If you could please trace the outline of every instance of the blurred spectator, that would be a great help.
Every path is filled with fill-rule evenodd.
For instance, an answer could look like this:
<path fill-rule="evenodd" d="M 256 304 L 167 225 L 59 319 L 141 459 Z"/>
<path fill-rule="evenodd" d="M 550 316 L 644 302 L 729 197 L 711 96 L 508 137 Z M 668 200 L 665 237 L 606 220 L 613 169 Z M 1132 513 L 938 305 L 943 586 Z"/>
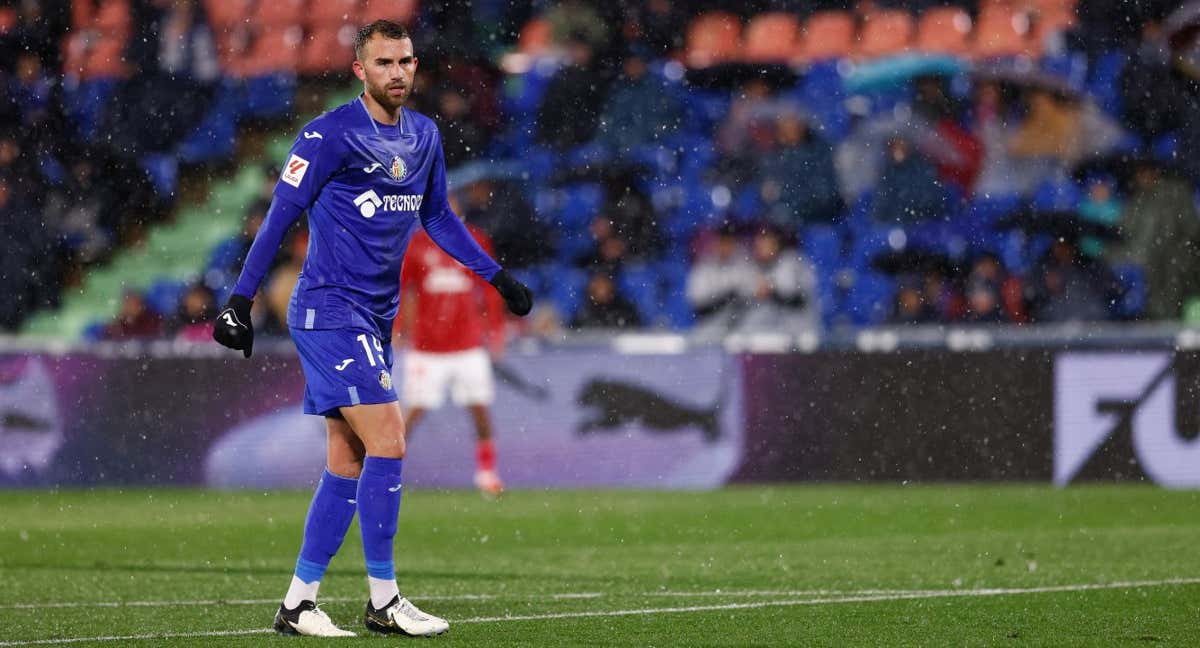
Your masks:
<path fill-rule="evenodd" d="M 718 232 L 710 253 L 698 259 L 688 277 L 687 294 L 699 321 L 694 333 L 700 339 L 714 339 L 734 331 L 795 330 L 814 329 L 819 326 L 820 314 L 815 299 L 816 277 L 812 267 L 794 249 L 784 247 L 781 233 L 772 226 L 761 226 L 753 236 L 750 257 L 743 251 L 732 227 L 726 225 Z"/>
<path fill-rule="evenodd" d="M 603 105 L 607 90 L 607 83 L 603 72 L 596 63 L 594 48 L 583 35 L 573 34 L 566 46 L 568 63 L 556 74 L 546 91 L 538 115 L 537 141 L 553 149 L 562 150 L 584 143 L 592 139 L 595 134 L 599 118 L 597 107 Z"/>
<path fill-rule="evenodd" d="M 697 325 L 694 332 L 696 336 L 707 339 L 714 339 L 720 337 L 732 328 L 740 311 L 745 288 L 754 281 L 754 269 L 733 225 L 725 224 L 716 233 L 708 248 L 698 255 L 688 274 L 686 290 L 686 296 L 697 318 Z"/>
<path fill-rule="evenodd" d="M 570 325 L 575 329 L 592 328 L 615 328 L 636 327 L 642 324 L 640 316 L 631 302 L 618 293 L 612 277 L 602 272 L 596 272 L 590 276 L 587 286 L 587 296 Z"/>
<path fill-rule="evenodd" d="M 1120 224 L 1122 206 L 1116 194 L 1115 180 L 1108 176 L 1095 175 L 1087 179 L 1087 193 L 1078 208 L 1079 215 L 1084 221 L 1115 228 Z M 1080 245 L 1081 251 L 1090 258 L 1102 258 L 1106 250 L 1104 242 L 1093 236 L 1082 238 Z"/>
<path fill-rule="evenodd" d="M 1110 306 L 1119 296 L 1115 278 L 1104 262 L 1087 258 L 1080 252 L 1077 241 L 1066 237 L 1057 239 L 1031 272 L 1032 277 L 1028 292 L 1031 321 L 1038 323 L 1106 321 L 1111 318 Z"/>
<path fill-rule="evenodd" d="M 1124 239 L 1110 248 L 1110 258 L 1116 263 L 1134 263 L 1144 268 L 1148 293 L 1146 317 L 1158 320 L 1174 320 L 1179 319 L 1184 302 L 1190 297 L 1200 295 L 1200 218 L 1194 202 L 1194 187 L 1176 175 L 1166 173 L 1158 162 L 1142 161 L 1134 172 L 1133 189 L 1122 216 L 1121 229 Z"/>
<path fill-rule="evenodd" d="M 593 239 L 592 247 L 586 252 L 576 259 L 576 266 L 595 272 L 615 276 L 619 273 L 626 260 L 629 247 L 627 240 L 616 232 L 613 222 L 607 216 L 601 215 L 595 218 L 590 225 L 589 229 Z"/>
<path fill-rule="evenodd" d="M 41 219 L 36 206 L 14 189 L 16 177 L 0 168 L 0 231 L 4 232 L 5 248 L 0 257 L 0 303 L 6 304 L 0 311 L 0 328 L 7 329 L 15 328 L 20 322 L 22 315 L 32 309 L 56 303 L 58 290 L 63 280 L 63 272 L 57 234 Z"/>
<path fill-rule="evenodd" d="M 980 140 L 983 148 L 983 156 L 979 173 L 974 184 L 974 189 L 977 194 L 988 196 L 1004 196 L 1029 194 L 1040 179 L 1036 171 L 1020 164 L 1010 152 L 1008 144 L 1015 134 L 1019 120 L 1013 88 L 995 81 L 981 81 L 975 85 L 974 119 L 973 130 Z"/>
<path fill-rule="evenodd" d="M 915 324 L 938 323 L 943 320 L 938 310 L 927 298 L 927 293 L 925 289 L 927 280 L 916 276 L 902 278 L 898 286 L 894 308 L 890 321 L 899 324 Z"/>
<path fill-rule="evenodd" d="M 915 98 L 913 104 L 914 114 L 933 124 L 942 139 L 957 154 L 937 162 L 938 173 L 943 181 L 956 185 L 966 192 L 971 190 L 982 165 L 983 145 L 977 137 L 961 125 L 961 118 L 957 103 L 950 97 L 946 78 L 941 76 L 924 76 L 914 80 Z"/>
<path fill-rule="evenodd" d="M 217 308 L 214 293 L 202 284 L 193 284 L 186 292 L 181 300 L 176 320 L 173 324 L 176 339 L 186 340 L 192 342 L 212 343 L 213 320 L 217 313 Z"/>
<path fill-rule="evenodd" d="M 832 222 L 840 216 L 844 207 L 838 188 L 831 147 L 812 132 L 810 123 L 796 112 L 787 111 L 781 114 L 775 124 L 775 145 L 759 159 L 757 181 L 761 198 L 765 203 L 769 220 L 783 228 L 793 229 L 801 225 L 819 222 Z"/>
<path fill-rule="evenodd" d="M 623 64 L 623 75 L 616 80 L 600 113 L 598 128 L 598 142 L 614 151 L 619 159 L 629 159 L 633 152 L 643 147 L 661 145 L 680 128 L 683 115 L 682 106 L 666 85 L 658 78 L 648 73 L 647 64 L 640 51 L 628 54 Z"/>
<path fill-rule="evenodd" d="M 647 0 L 643 2 L 631 3 L 629 19 L 625 29 L 633 32 L 641 43 L 645 45 L 655 57 L 665 57 L 674 51 L 682 49 L 689 15 L 686 8 L 680 3 L 669 0 Z"/>
<path fill-rule="evenodd" d="M 820 314 L 816 298 L 816 276 L 811 264 L 793 248 L 785 247 L 782 233 L 774 226 L 766 225 L 758 228 L 752 239 L 751 254 L 754 276 L 749 295 L 749 306 L 739 327 L 744 330 L 777 330 L 790 331 L 819 329 Z"/>
<path fill-rule="evenodd" d="M 141 294 L 134 291 L 127 291 L 124 295 L 120 311 L 114 321 L 105 328 L 103 338 L 110 340 L 123 340 L 158 337 L 163 331 L 164 323 L 161 317 L 150 308 Z"/>
<path fill-rule="evenodd" d="M 141 20 L 134 23 L 142 32 L 131 39 L 127 59 L 131 69 L 131 76 L 122 83 L 108 105 L 102 132 L 113 141 L 121 142 L 122 151 L 127 155 L 135 153 L 169 151 L 203 118 L 219 74 L 214 37 L 206 22 L 203 10 L 195 0 L 172 0 L 164 4 L 144 2 L 137 5 Z"/>
<path fill-rule="evenodd" d="M 1121 141 L 1123 134 L 1119 126 L 1088 100 L 1038 87 L 1032 87 L 1027 92 L 1027 116 L 1009 143 L 1009 151 L 1024 164 L 1036 164 L 1044 168 L 1041 179 L 1049 177 L 1057 170 L 1071 167 L 1084 158 L 1101 156 L 1113 150 Z"/>
<path fill-rule="evenodd" d="M 660 251 L 662 244 L 662 236 L 658 223 L 658 216 L 651 201 L 640 188 L 636 169 L 620 166 L 606 172 L 604 179 L 605 200 L 602 209 L 602 215 L 610 220 L 615 235 L 626 241 L 629 257 L 644 258 Z"/>
<path fill-rule="evenodd" d="M 452 206 L 466 221 L 483 229 L 493 240 L 498 262 L 507 267 L 517 268 L 530 266 L 554 257 L 556 244 L 554 232 L 545 224 L 539 221 L 524 196 L 519 186 L 510 182 L 500 182 L 485 178 L 470 184 L 451 196 Z"/>
<path fill-rule="evenodd" d="M 878 222 L 904 224 L 917 222 L 942 215 L 946 209 L 946 192 L 933 166 L 926 157 L 918 152 L 907 139 L 895 138 L 888 143 L 888 158 L 874 196 L 871 211 L 872 219 Z"/>
<path fill-rule="evenodd" d="M 970 272 L 966 278 L 964 287 L 965 307 L 964 321 L 971 323 L 998 323 L 1023 321 L 1022 288 L 1018 279 L 1009 275 L 1004 268 L 999 258 L 992 254 L 983 254 L 974 261 Z"/>

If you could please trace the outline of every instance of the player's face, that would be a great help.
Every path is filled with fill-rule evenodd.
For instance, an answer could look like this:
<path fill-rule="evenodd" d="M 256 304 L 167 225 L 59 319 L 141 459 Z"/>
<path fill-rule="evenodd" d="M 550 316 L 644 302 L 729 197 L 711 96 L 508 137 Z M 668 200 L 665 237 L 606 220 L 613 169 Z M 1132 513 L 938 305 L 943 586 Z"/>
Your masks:
<path fill-rule="evenodd" d="M 413 52 L 412 39 L 390 39 L 376 33 L 363 47 L 361 58 L 354 62 L 353 67 L 356 76 L 364 82 L 366 92 L 377 102 L 389 110 L 395 110 L 404 104 L 411 92 L 418 62 Z"/>

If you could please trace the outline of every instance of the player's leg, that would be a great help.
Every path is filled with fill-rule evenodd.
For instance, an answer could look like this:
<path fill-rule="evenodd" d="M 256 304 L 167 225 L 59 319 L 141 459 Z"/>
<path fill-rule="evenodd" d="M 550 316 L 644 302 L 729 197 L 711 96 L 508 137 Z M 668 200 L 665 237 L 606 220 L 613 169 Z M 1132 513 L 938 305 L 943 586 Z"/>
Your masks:
<path fill-rule="evenodd" d="M 482 404 L 474 404 L 468 406 L 476 431 L 476 456 L 477 464 L 474 479 L 475 484 L 484 494 L 494 496 L 503 492 L 504 485 L 499 476 L 496 467 L 496 454 L 494 442 L 492 436 L 492 424 L 489 406 Z"/>
<path fill-rule="evenodd" d="M 473 420 L 476 432 L 476 453 L 477 465 L 474 480 L 477 487 L 486 495 L 495 496 L 500 494 L 504 487 L 496 469 L 496 455 L 493 437 L 493 427 L 489 406 L 494 402 L 495 392 L 491 360 L 483 349 L 479 348 L 456 354 L 454 379 L 452 385 L 452 397 L 455 403 L 467 407 Z"/>
<path fill-rule="evenodd" d="M 402 596 L 396 583 L 393 556 L 394 539 L 397 528 L 402 486 L 401 478 L 403 458 L 406 450 L 404 422 L 398 402 L 367 404 L 341 408 L 342 413 L 363 444 L 366 452 L 358 482 L 357 503 L 364 553 L 367 567 L 370 596 L 364 619 L 368 628 L 377 632 L 427 636 L 444 632 L 449 626 L 443 619 L 423 613 Z"/>
<path fill-rule="evenodd" d="M 420 421 L 424 418 L 427 411 L 426 408 L 418 406 L 410 406 L 406 414 L 405 412 L 404 418 L 406 426 L 406 438 L 410 438 Z"/>
<path fill-rule="evenodd" d="M 303 540 L 295 571 L 285 598 L 275 618 L 274 627 L 279 633 L 315 636 L 355 636 L 351 632 L 340 630 L 316 605 L 319 586 L 330 561 L 340 548 L 356 510 L 356 492 L 363 456 L 363 447 L 345 420 L 327 416 L 327 466 L 317 486 L 306 518 Z"/>

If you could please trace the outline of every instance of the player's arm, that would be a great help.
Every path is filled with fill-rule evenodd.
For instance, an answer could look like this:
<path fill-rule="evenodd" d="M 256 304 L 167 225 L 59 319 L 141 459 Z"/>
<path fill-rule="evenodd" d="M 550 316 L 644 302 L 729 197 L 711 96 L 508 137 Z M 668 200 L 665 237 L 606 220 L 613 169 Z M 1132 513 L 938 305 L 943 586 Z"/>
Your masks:
<path fill-rule="evenodd" d="M 505 322 L 502 299 L 497 291 L 489 290 L 485 287 L 482 292 L 482 308 L 489 348 L 494 358 L 498 358 L 502 355 L 506 341 L 505 336 Z M 485 252 L 494 256 L 494 249 L 490 238 L 481 231 L 477 231 L 477 241 Z"/>
<path fill-rule="evenodd" d="M 462 222 L 453 212 L 449 204 L 446 184 L 444 159 L 439 135 L 425 199 L 421 205 L 420 217 L 424 229 L 435 243 L 463 265 L 488 282 L 500 293 L 510 311 L 519 316 L 527 315 L 532 307 L 532 294 L 529 289 L 499 266 L 497 262 L 480 247 Z"/>
<path fill-rule="evenodd" d="M 331 145 L 326 145 L 319 129 L 319 121 L 313 121 L 303 132 L 303 137 L 297 137 L 274 191 L 274 196 L 266 217 L 252 244 L 232 294 L 214 324 L 213 337 L 220 344 L 243 352 L 246 359 L 252 355 L 253 333 L 250 312 L 254 297 L 288 231 L 315 200 L 320 190 L 340 164 L 340 157 Z"/>

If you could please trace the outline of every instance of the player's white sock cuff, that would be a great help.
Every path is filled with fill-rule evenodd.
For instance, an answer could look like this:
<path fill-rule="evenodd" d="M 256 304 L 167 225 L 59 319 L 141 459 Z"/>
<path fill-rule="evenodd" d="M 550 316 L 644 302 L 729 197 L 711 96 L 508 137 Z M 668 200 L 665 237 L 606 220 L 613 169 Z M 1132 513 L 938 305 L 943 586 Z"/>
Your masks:
<path fill-rule="evenodd" d="M 372 607 L 378 610 L 382 609 L 395 597 L 399 595 L 399 590 L 395 579 L 379 579 L 368 576 L 368 580 Z"/>
<path fill-rule="evenodd" d="M 304 582 L 297 577 L 293 575 L 289 588 L 283 602 L 284 607 L 288 609 L 295 609 L 302 601 L 307 600 L 316 601 L 318 591 L 320 584 L 319 580 L 308 583 Z"/>

